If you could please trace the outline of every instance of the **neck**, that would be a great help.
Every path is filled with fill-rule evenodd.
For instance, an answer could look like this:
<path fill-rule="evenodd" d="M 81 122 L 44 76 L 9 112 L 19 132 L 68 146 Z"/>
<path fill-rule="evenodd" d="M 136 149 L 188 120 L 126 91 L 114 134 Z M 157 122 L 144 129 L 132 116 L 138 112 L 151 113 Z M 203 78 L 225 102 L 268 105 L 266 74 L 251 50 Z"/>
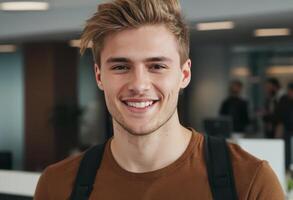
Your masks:
<path fill-rule="evenodd" d="M 191 136 L 191 131 L 183 127 L 179 122 L 178 115 L 176 111 L 169 121 L 157 130 L 147 135 L 141 136 L 136 136 L 127 132 L 126 130 L 121 127 L 120 128 L 118 123 L 113 122 L 114 131 L 114 135 L 113 139 L 111 143 L 111 150 L 114 157 L 117 163 L 124 169 L 131 172 L 140 173 L 152 171 L 168 166 L 176 160 L 183 154 L 187 147 L 189 143 Z"/>

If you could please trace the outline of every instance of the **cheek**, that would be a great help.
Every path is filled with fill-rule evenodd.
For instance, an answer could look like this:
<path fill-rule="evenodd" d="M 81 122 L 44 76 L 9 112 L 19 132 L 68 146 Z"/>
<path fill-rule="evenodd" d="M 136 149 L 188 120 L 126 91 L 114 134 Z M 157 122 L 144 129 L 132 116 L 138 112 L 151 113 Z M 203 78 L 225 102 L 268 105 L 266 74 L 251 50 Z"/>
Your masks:
<path fill-rule="evenodd" d="M 164 95 L 171 96 L 177 95 L 178 92 L 179 94 L 180 86 L 180 77 L 176 76 L 175 77 L 173 76 L 172 78 L 168 78 L 162 79 L 159 81 L 157 85 L 159 89 Z"/>
<path fill-rule="evenodd" d="M 119 98 L 120 95 L 122 90 L 123 90 L 123 84 L 121 80 L 118 80 L 112 77 L 106 80 L 110 80 L 108 81 L 104 81 L 103 85 L 105 98 L 106 98 L 108 102 L 115 102 L 117 98 Z"/>
<path fill-rule="evenodd" d="M 106 102 L 112 101 L 110 100 L 112 99 L 115 92 L 115 88 L 113 88 L 113 85 L 111 81 L 103 81 L 103 90 Z"/>
<path fill-rule="evenodd" d="M 111 101 L 112 103 L 111 97 L 104 89 L 104 96 L 106 105 L 109 110 L 111 103 L 112 105 Z"/>
<path fill-rule="evenodd" d="M 170 88 L 170 90 L 176 90 L 178 89 L 179 91 L 181 84 L 182 78 L 179 70 L 178 72 L 176 72 L 172 74 L 168 77 L 164 81 L 166 85 L 166 87 Z"/>

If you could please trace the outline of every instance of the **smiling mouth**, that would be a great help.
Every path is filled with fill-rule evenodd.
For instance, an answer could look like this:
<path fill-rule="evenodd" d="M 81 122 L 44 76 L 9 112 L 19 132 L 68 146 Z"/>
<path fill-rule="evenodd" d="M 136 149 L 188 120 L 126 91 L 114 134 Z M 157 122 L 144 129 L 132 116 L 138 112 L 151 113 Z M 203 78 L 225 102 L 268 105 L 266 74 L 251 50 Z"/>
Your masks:
<path fill-rule="evenodd" d="M 140 109 L 144 109 L 152 106 L 157 102 L 160 100 L 155 100 L 139 101 L 130 101 L 126 100 L 128 101 L 122 101 L 125 105 L 130 107 L 133 108 Z"/>

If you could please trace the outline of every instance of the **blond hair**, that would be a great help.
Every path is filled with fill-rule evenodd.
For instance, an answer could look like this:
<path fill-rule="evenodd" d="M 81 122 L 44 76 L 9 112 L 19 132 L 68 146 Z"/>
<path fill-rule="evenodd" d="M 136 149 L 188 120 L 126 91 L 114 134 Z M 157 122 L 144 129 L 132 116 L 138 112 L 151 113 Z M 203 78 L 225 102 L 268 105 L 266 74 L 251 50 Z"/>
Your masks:
<path fill-rule="evenodd" d="M 178 47 L 181 63 L 182 64 L 189 58 L 189 32 L 187 27 L 181 14 L 181 9 L 178 0 L 116 0 L 111 2 L 100 4 L 97 11 L 94 16 L 88 19 L 81 38 L 81 47 L 80 51 L 82 55 L 90 43 L 92 43 L 92 50 L 95 61 L 100 67 L 100 54 L 104 44 L 104 40 L 107 35 L 124 30 L 134 28 L 138 28 L 144 25 L 152 25 L 163 24 L 176 38 L 178 42 Z"/>

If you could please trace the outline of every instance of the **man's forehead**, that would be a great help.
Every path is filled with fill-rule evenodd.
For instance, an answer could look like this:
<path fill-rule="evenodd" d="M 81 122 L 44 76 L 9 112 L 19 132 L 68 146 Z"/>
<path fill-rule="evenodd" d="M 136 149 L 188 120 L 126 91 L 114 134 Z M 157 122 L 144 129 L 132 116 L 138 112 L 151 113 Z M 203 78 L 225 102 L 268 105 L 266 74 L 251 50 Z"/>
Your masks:
<path fill-rule="evenodd" d="M 154 60 L 154 58 L 158 60 L 164 58 L 165 61 L 175 61 L 180 60 L 177 41 L 174 35 L 163 25 L 149 25 L 134 29 L 129 29 L 112 34 L 107 36 L 104 41 L 103 47 L 101 50 L 101 64 L 109 61 L 107 60 L 113 61 L 113 58 L 126 58 L 133 61 L 144 61 L 152 59 Z"/>

